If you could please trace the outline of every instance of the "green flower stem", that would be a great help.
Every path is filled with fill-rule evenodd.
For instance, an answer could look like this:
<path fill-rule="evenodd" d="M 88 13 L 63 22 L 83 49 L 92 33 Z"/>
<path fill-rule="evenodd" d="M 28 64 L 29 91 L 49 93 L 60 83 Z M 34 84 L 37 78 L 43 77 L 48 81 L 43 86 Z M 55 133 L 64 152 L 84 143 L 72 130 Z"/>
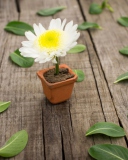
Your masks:
<path fill-rule="evenodd" d="M 59 73 L 59 61 L 57 56 L 56 59 L 57 63 L 55 65 L 55 75 L 58 75 Z"/>

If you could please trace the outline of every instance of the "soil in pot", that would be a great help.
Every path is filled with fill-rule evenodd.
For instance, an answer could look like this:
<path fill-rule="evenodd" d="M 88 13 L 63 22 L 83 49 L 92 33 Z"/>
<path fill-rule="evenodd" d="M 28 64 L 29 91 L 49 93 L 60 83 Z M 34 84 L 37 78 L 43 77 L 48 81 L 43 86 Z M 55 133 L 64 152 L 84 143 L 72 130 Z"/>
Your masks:
<path fill-rule="evenodd" d="M 44 73 L 44 78 L 45 78 L 47 82 L 52 83 L 54 83 L 64 81 L 73 77 L 74 77 L 74 75 L 69 73 L 69 72 L 68 68 L 60 68 L 59 70 L 59 74 L 57 75 L 55 75 L 55 69 L 53 69 L 55 68 L 51 69 Z"/>

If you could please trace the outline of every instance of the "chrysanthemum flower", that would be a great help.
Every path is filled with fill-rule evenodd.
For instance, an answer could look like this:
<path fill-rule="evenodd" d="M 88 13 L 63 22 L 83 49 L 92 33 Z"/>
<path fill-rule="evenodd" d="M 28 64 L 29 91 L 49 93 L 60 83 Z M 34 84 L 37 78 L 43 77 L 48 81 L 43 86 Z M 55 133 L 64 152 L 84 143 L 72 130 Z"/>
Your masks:
<path fill-rule="evenodd" d="M 48 30 L 46 30 L 39 22 L 39 25 L 34 24 L 33 26 L 35 34 L 34 34 L 30 31 L 25 32 L 25 35 L 28 40 L 29 41 L 24 41 L 22 42 L 22 46 L 20 49 L 21 55 L 25 57 L 30 57 L 35 58 L 35 62 L 44 63 L 51 60 L 54 62 L 52 63 L 57 63 L 56 60 L 56 58 L 61 56 L 65 56 L 67 51 L 74 47 L 77 43 L 76 41 L 80 35 L 81 34 L 77 32 L 77 24 L 73 25 L 73 21 L 70 21 L 70 22 L 66 24 L 66 19 L 61 22 L 61 19 L 57 18 L 59 19 L 52 19 L 49 26 Z"/>

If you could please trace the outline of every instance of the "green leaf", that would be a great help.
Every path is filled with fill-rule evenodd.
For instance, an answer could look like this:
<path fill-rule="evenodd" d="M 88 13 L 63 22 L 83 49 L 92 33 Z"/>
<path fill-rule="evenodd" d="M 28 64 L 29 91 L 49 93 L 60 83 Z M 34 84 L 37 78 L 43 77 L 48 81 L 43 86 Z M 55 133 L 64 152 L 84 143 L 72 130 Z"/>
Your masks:
<path fill-rule="evenodd" d="M 101 5 L 94 3 L 91 4 L 89 9 L 89 13 L 92 14 L 100 14 L 103 10 L 104 9 L 106 8 L 112 12 L 115 11 L 113 9 L 108 2 L 108 0 L 104 0 Z"/>
<path fill-rule="evenodd" d="M 123 80 L 127 80 L 128 78 L 128 72 L 125 73 L 119 76 L 118 77 L 114 83 L 115 83 L 119 82 Z"/>
<path fill-rule="evenodd" d="M 89 11 L 90 14 L 100 14 L 103 10 L 101 6 L 101 5 L 94 3 L 93 2 L 90 6 Z"/>
<path fill-rule="evenodd" d="M 109 11 L 114 12 L 113 8 L 112 8 L 108 2 L 108 0 L 104 0 L 102 3 L 101 7 L 103 8 L 101 9 L 107 8 Z"/>
<path fill-rule="evenodd" d="M 10 101 L 6 102 L 1 102 L 0 100 L 0 113 L 6 110 L 6 108 L 7 110 L 10 105 L 12 103 Z"/>
<path fill-rule="evenodd" d="M 119 51 L 121 54 L 128 55 L 128 47 L 125 47 L 120 50 Z"/>
<path fill-rule="evenodd" d="M 83 22 L 82 24 L 78 25 L 78 29 L 81 30 L 85 30 L 90 28 L 95 29 L 102 29 L 98 24 L 89 22 Z"/>
<path fill-rule="evenodd" d="M 25 147 L 27 143 L 28 139 L 28 135 L 26 131 L 24 130 L 22 130 L 18 132 L 13 135 L 5 144 L 1 149 L 0 147 L 0 156 L 3 157 L 11 157 L 15 156 L 21 152 Z"/>
<path fill-rule="evenodd" d="M 100 133 L 100 134 L 104 134 L 111 137 L 121 137 L 125 135 L 124 129 L 117 125 L 112 123 L 106 122 L 100 122 L 95 124 L 91 127 L 90 128 L 86 133 L 86 136 L 95 134 Z"/>
<path fill-rule="evenodd" d="M 128 17 L 122 17 L 118 19 L 117 22 L 123 26 L 128 27 Z"/>
<path fill-rule="evenodd" d="M 114 12 L 113 8 L 108 4 L 106 4 L 106 7 L 109 11 Z"/>
<path fill-rule="evenodd" d="M 21 55 L 19 50 L 18 49 L 16 50 L 12 53 L 10 55 L 11 60 L 19 66 L 22 67 L 27 68 L 32 66 L 34 62 L 34 59 L 32 58 L 24 57 Z"/>
<path fill-rule="evenodd" d="M 78 53 L 83 52 L 86 48 L 86 46 L 81 44 L 77 44 L 77 45 L 69 50 L 68 53 Z"/>
<path fill-rule="evenodd" d="M 98 144 L 100 145 L 95 145 L 90 148 L 89 151 L 88 151 L 91 156 L 97 160 L 128 160 L 128 149 L 127 149 L 123 147 L 118 145 L 106 144 Z"/>
<path fill-rule="evenodd" d="M 101 5 L 101 7 L 103 10 L 106 6 L 106 1 L 103 1 Z"/>
<path fill-rule="evenodd" d="M 26 23 L 18 21 L 12 21 L 10 22 L 6 25 L 4 29 L 7 31 L 11 32 L 17 35 L 24 36 L 26 31 L 30 31 L 34 32 L 33 27 Z"/>
<path fill-rule="evenodd" d="M 62 10 L 66 8 L 65 6 L 62 6 L 58 7 L 51 8 L 40 10 L 36 13 L 42 16 L 50 16 L 56 14 L 56 13 L 61 11 Z"/>
<path fill-rule="evenodd" d="M 76 75 L 78 76 L 77 81 L 78 82 L 80 82 L 84 80 L 85 76 L 82 70 L 73 70 Z"/>

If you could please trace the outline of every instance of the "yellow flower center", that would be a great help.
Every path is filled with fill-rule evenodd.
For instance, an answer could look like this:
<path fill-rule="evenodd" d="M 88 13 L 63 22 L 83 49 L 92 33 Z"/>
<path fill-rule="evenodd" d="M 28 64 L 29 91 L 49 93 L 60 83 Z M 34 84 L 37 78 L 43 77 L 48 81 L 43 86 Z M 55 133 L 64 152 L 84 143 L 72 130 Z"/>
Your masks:
<path fill-rule="evenodd" d="M 41 49 L 45 49 L 51 51 L 53 51 L 59 48 L 61 44 L 62 31 L 54 30 L 49 30 L 47 31 L 41 35 L 39 36 L 38 40 L 38 44 Z"/>

